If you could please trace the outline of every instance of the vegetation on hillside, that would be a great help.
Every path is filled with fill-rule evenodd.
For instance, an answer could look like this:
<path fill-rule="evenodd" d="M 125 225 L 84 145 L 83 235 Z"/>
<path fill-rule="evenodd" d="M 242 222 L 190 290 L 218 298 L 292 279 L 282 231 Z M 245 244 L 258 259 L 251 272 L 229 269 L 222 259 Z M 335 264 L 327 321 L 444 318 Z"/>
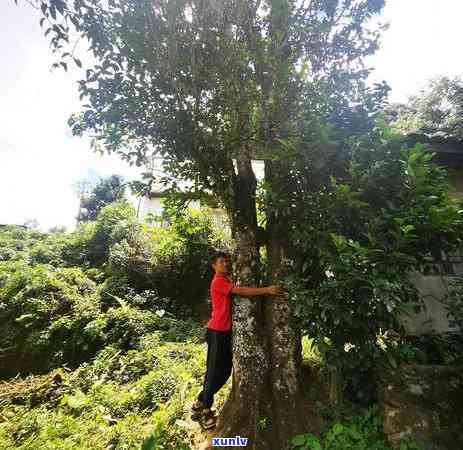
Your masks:
<path fill-rule="evenodd" d="M 82 224 L 72 233 L 58 232 L 46 233 L 14 227 L 2 228 L 0 239 L 0 316 L 4 329 L 0 341 L 0 373 L 2 377 L 24 373 L 50 370 L 63 364 L 74 367 L 90 358 L 108 344 L 124 350 L 134 348 L 142 336 L 158 330 L 167 340 L 181 340 L 192 333 L 199 324 L 192 319 L 197 318 L 206 299 L 211 272 L 207 263 L 212 250 L 228 245 L 214 230 L 210 217 L 198 212 L 172 218 L 173 224 L 169 229 L 150 228 L 137 222 L 133 208 L 126 203 L 116 203 L 103 207 L 95 221 Z"/>

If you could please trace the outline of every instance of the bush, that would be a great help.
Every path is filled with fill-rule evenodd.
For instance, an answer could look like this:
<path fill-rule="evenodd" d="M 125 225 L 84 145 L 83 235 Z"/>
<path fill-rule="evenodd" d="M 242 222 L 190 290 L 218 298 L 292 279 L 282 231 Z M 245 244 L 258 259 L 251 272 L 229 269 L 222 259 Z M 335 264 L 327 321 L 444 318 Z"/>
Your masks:
<path fill-rule="evenodd" d="M 292 439 L 291 445 L 291 450 L 354 450 L 358 449 L 393 450 L 393 446 L 388 441 L 382 430 L 382 421 L 378 413 L 378 408 L 375 406 L 368 409 L 362 414 L 351 416 L 345 416 L 333 422 L 320 438 L 310 433 L 296 436 Z M 400 450 L 421 450 L 416 443 L 408 439 L 404 439 L 400 444 Z"/>
<path fill-rule="evenodd" d="M 114 303 L 102 309 L 95 282 L 88 278 L 82 270 L 77 268 L 54 268 L 48 265 L 29 266 L 22 261 L 5 263 L 0 266 L 0 316 L 5 330 L 0 339 L 0 346 L 4 349 L 0 363 L 1 376 L 13 376 L 16 372 L 41 371 L 66 363 L 71 366 L 75 366 L 93 355 L 105 345 L 111 344 L 121 349 L 127 350 L 136 348 L 143 337 L 157 330 L 163 339 L 174 341 L 190 339 L 197 341 L 201 339 L 202 330 L 193 319 L 179 319 L 171 313 L 175 308 L 169 299 L 161 298 L 151 291 L 139 294 L 129 289 L 130 294 L 124 299 L 108 294 Z"/>
<path fill-rule="evenodd" d="M 110 252 L 111 246 L 123 240 L 125 236 L 129 234 L 134 227 L 137 227 L 135 210 L 131 205 L 125 202 L 119 202 L 110 204 L 101 209 L 95 222 L 93 234 L 87 242 L 86 257 L 90 265 L 98 267 L 104 265 L 108 260 Z"/>
<path fill-rule="evenodd" d="M 440 365 L 456 366 L 463 365 L 463 334 L 449 332 L 447 333 L 422 335 L 416 336 L 406 336 L 399 341 L 395 347 L 389 349 L 389 352 L 394 356 L 396 360 L 409 364 Z"/>
<path fill-rule="evenodd" d="M 101 290 L 106 302 L 112 303 L 106 293 L 121 296 L 131 303 L 130 298 L 137 302 L 143 302 L 142 297 L 146 298 L 146 307 L 151 303 L 166 303 L 164 308 L 178 317 L 182 318 L 191 316 L 208 295 L 208 287 L 212 274 L 209 262 L 209 257 L 216 247 L 226 245 L 223 236 L 217 232 L 211 219 L 203 211 L 189 210 L 183 215 L 172 215 L 170 228 L 149 228 L 133 224 L 119 231 L 116 227 L 111 234 L 114 242 L 110 249 L 107 268 L 107 272 L 111 279 L 107 281 L 106 289 Z M 141 297 L 135 297 L 137 292 Z M 122 284 L 118 280 L 125 280 Z"/>
<path fill-rule="evenodd" d="M 19 260 L 28 261 L 29 255 L 29 249 L 37 242 L 43 240 L 46 234 L 36 230 L 30 230 L 18 226 L 11 225 L 7 226 L 0 227 L 0 262 L 5 261 L 17 261 Z"/>
<path fill-rule="evenodd" d="M 178 312 L 187 307 L 197 312 L 197 305 L 207 297 L 210 280 L 212 276 L 212 272 L 209 262 L 210 257 L 216 248 L 225 248 L 228 244 L 221 231 L 217 231 L 211 217 L 204 211 L 191 209 L 182 215 L 171 213 L 171 226 L 166 230 L 160 230 L 153 236 L 154 246 L 151 261 L 153 268 L 152 279 L 157 291 L 161 296 L 173 299 L 176 303 Z"/>
<path fill-rule="evenodd" d="M 461 335 L 463 335 L 463 277 L 455 277 L 450 280 L 449 292 L 446 301 L 447 306 L 449 321 L 451 326 L 456 328 L 457 332 Z"/>
<path fill-rule="evenodd" d="M 104 321 L 104 326 L 102 330 L 105 342 L 113 344 L 122 349 L 126 350 L 136 348 L 141 337 L 158 329 L 162 320 L 157 314 L 153 312 L 140 310 L 124 304 L 116 308 L 111 308 L 105 313 L 103 318 L 98 318 L 97 321 Z"/>
<path fill-rule="evenodd" d="M 46 265 L 28 266 L 25 262 L 0 266 L 0 319 L 5 329 L 0 338 L 0 346 L 4 349 L 0 363 L 0 372 L 3 376 L 14 375 L 17 371 L 44 370 L 64 362 L 76 363 L 80 362 L 94 352 L 98 345 L 97 337 L 85 333 L 84 325 L 98 314 L 99 306 L 96 294 L 96 286 L 79 268 L 65 268 L 59 269 Z"/>
<path fill-rule="evenodd" d="M 5 331 L 0 339 L 0 346 L 3 350 L 0 360 L 0 376 L 11 376 L 19 372 L 40 372 L 65 363 L 72 367 L 92 356 L 100 349 L 109 344 L 124 350 L 135 349 L 143 335 L 158 331 L 163 339 L 178 341 L 189 339 L 198 341 L 202 340 L 202 330 L 193 319 L 193 310 L 206 297 L 208 280 L 207 276 L 209 255 L 214 244 L 219 242 L 210 220 L 203 213 L 191 211 L 186 217 L 177 216 L 169 229 L 149 228 L 136 222 L 134 209 L 123 201 L 102 208 L 95 222 L 82 224 L 72 234 L 57 230 L 47 234 L 16 227 L 7 227 L 0 230 L 0 247 L 9 260 L 0 261 L 0 315 Z"/>
<path fill-rule="evenodd" d="M 338 398 L 342 399 L 343 385 L 350 383 L 353 392 L 364 382 L 363 374 L 382 364 L 397 364 L 394 358 L 398 354 L 389 351 L 388 344 L 380 346 L 377 337 L 388 329 L 402 331 L 400 317 L 409 312 L 415 312 L 423 306 L 411 277 L 415 271 L 424 272 L 438 262 L 442 253 L 457 250 L 463 239 L 463 211 L 461 201 L 451 197 L 449 181 L 446 170 L 432 163 L 432 154 L 420 145 L 407 149 L 400 137 L 392 134 L 388 129 L 379 128 L 371 134 L 352 142 L 353 147 L 344 171 L 334 176 L 328 173 L 321 185 L 293 199 L 293 204 L 299 205 L 291 232 L 294 257 L 288 261 L 286 283 L 304 334 L 313 339 L 333 373 L 333 387 L 337 384 Z M 375 390 L 370 387 L 364 392 Z"/>
<path fill-rule="evenodd" d="M 151 442 L 153 434 L 156 448 L 175 449 L 189 449 L 185 431 L 176 423 L 190 413 L 185 407 L 185 401 L 191 401 L 200 388 L 205 361 L 205 346 L 189 343 L 173 343 L 163 344 L 157 334 L 150 334 L 140 340 L 138 348 L 127 352 L 108 346 L 97 354 L 93 361 L 82 364 L 78 369 L 70 373 L 62 371 L 45 376 L 38 376 L 15 380 L 8 384 L 8 392 L 15 395 L 0 395 L 0 405 L 3 417 L 7 419 L 0 428 L 0 441 L 5 448 L 27 449 L 33 444 L 34 448 L 73 448 L 95 450 L 111 448 L 141 448 L 143 442 Z M 44 395 L 37 394 L 44 386 Z"/>

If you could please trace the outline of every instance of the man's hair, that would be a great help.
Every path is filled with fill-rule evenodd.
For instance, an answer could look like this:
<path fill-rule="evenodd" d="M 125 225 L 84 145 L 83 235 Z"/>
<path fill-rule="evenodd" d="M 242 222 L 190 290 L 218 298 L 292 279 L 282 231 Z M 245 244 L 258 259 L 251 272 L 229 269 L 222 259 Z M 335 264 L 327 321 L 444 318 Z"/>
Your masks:
<path fill-rule="evenodd" d="M 218 258 L 222 258 L 220 257 L 227 258 L 228 260 L 229 256 L 228 253 L 222 251 L 218 251 L 211 256 L 210 261 L 211 264 L 214 264 Z"/>

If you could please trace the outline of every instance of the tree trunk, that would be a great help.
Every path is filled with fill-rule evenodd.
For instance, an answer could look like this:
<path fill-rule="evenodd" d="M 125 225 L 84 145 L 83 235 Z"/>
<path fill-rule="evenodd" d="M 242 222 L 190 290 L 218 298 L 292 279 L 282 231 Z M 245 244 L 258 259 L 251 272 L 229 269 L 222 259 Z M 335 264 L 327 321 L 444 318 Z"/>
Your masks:
<path fill-rule="evenodd" d="M 297 434 L 318 430 L 319 424 L 312 421 L 313 413 L 310 409 L 301 381 L 301 343 L 299 331 L 292 324 L 292 312 L 287 300 L 273 298 L 249 299 L 239 297 L 234 299 L 233 308 L 233 375 L 231 392 L 219 416 L 214 436 L 227 437 L 239 436 L 248 438 L 248 448 L 255 450 L 281 450 L 287 447 L 292 437 Z M 258 256 L 254 233 L 242 232 L 235 237 L 236 246 L 235 273 L 240 284 L 253 285 L 258 278 L 256 263 Z"/>
<path fill-rule="evenodd" d="M 308 405 L 301 378 L 301 343 L 300 334 L 293 321 L 293 312 L 287 298 L 274 298 L 266 296 L 261 298 L 249 298 L 236 297 L 233 301 L 233 375 L 231 392 L 221 411 L 213 436 L 220 437 L 248 437 L 247 448 L 255 450 L 282 450 L 288 446 L 291 438 L 296 434 L 319 430 L 319 423 L 314 423 L 313 413 Z M 259 280 L 259 241 L 256 223 L 238 219 L 231 213 L 234 242 L 234 274 L 238 283 L 242 285 L 256 285 Z M 284 245 L 276 228 L 268 244 L 270 276 L 271 280 L 278 280 Z M 237 169 L 242 176 L 248 170 L 242 166 Z M 243 218 L 244 206 L 241 204 L 239 218 Z M 246 186 L 243 179 L 239 183 L 240 187 Z"/>

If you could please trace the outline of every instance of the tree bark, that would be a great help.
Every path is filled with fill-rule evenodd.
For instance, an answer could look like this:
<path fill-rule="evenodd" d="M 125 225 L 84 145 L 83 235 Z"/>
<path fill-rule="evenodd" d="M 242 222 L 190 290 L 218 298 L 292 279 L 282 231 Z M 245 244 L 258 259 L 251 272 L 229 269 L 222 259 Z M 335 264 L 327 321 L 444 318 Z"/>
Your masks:
<path fill-rule="evenodd" d="M 250 298 L 235 297 L 233 301 L 233 372 L 231 392 L 220 413 L 214 433 L 217 437 L 232 437 L 239 436 L 248 438 L 247 448 L 254 450 L 282 450 L 288 446 L 291 438 L 296 434 L 317 430 L 318 425 L 311 421 L 312 415 L 303 387 L 301 369 L 301 340 L 299 331 L 293 321 L 293 312 L 287 298 L 272 298 L 267 296 Z M 241 204 L 229 214 L 232 221 L 232 233 L 234 237 L 234 268 L 235 281 L 242 285 L 257 285 L 260 278 L 259 232 L 255 212 L 255 200 L 250 192 L 241 192 L 239 198 L 252 199 L 246 205 Z M 284 243 L 280 229 L 273 227 L 270 231 L 268 247 L 270 279 L 276 281 L 280 275 L 281 261 L 284 256 Z M 234 187 L 241 189 L 255 189 L 250 171 L 250 159 L 238 160 L 238 176 Z"/>
<path fill-rule="evenodd" d="M 318 430 L 318 424 L 311 421 L 313 415 L 302 383 L 301 362 L 301 343 L 300 334 L 292 320 L 292 309 L 286 299 L 266 298 L 262 299 L 258 298 L 250 299 L 238 297 L 233 301 L 233 375 L 231 392 L 219 416 L 214 436 L 227 437 L 239 436 L 248 438 L 248 448 L 254 450 L 281 450 L 286 448 L 294 435 Z M 254 233 L 242 232 L 236 235 L 236 247 L 235 272 L 237 281 L 242 284 L 253 285 L 258 278 L 256 262 L 258 256 Z"/>

